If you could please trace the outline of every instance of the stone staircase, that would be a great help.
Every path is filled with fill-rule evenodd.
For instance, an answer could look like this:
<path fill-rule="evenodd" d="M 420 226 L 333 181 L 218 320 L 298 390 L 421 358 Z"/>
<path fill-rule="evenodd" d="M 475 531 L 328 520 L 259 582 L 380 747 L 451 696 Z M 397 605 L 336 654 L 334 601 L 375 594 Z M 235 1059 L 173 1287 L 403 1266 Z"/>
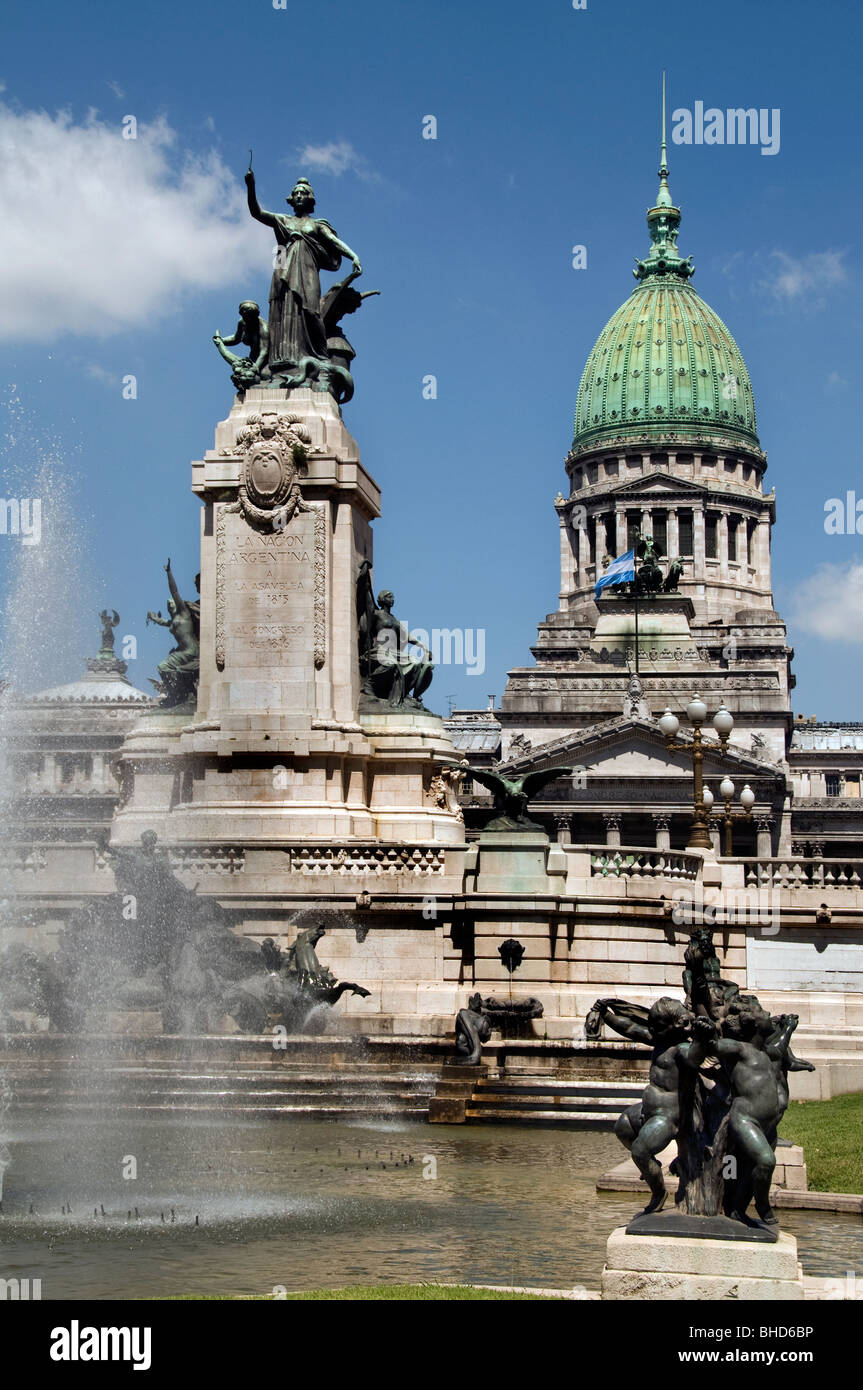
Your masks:
<path fill-rule="evenodd" d="M 641 1097 L 647 1070 L 647 1050 L 616 1042 L 592 1044 L 516 1038 L 485 1045 L 486 1064 L 468 1069 L 447 1065 L 453 1047 L 450 1039 L 361 1037 L 288 1038 L 284 1050 L 274 1048 L 272 1037 L 65 1036 L 46 1034 L 0 1036 L 0 1069 L 8 1075 L 14 1110 L 24 1114 L 48 1109 L 97 1115 L 111 1113 L 227 1115 L 343 1119 L 396 1117 L 443 1123 L 526 1123 L 611 1128 L 622 1108 Z"/>
<path fill-rule="evenodd" d="M 537 1075 L 495 1079 L 488 1077 L 479 1080 L 465 1108 L 465 1120 L 493 1123 L 551 1124 L 583 1128 L 612 1128 L 622 1109 L 641 1099 L 644 1085 L 625 1082 L 551 1079 Z"/>
<path fill-rule="evenodd" d="M 207 1115 L 302 1117 L 337 1119 L 392 1116 L 425 1120 L 440 1071 L 440 1047 L 390 1041 L 383 1047 L 357 1038 L 287 1038 L 285 1050 L 274 1048 L 272 1037 L 66 1037 L 44 1034 L 0 1037 L 0 1068 L 6 1073 L 12 1094 L 12 1109 L 20 1113 L 56 1109 L 86 1113 L 185 1113 Z"/>
<path fill-rule="evenodd" d="M 265 1115 L 347 1119 L 384 1116 L 426 1118 L 429 1100 L 437 1081 L 437 1071 L 426 1067 L 382 1066 L 353 1062 L 348 1070 L 317 1070 L 291 1063 L 264 1067 L 202 1068 L 200 1064 L 139 1068 L 122 1066 L 49 1070 L 33 1067 L 17 1077 L 13 1089 L 14 1109 L 20 1111 L 58 1107 L 92 1114 L 125 1112 L 144 1113 L 175 1112 L 253 1117 Z"/>
<path fill-rule="evenodd" d="M 612 1129 L 622 1109 L 641 1099 L 644 1083 L 636 1080 L 620 1081 L 593 1078 L 586 1074 L 565 1076 L 526 1072 L 490 1074 L 489 1065 L 474 1067 L 444 1066 L 434 1095 L 429 1102 L 428 1118 L 431 1123 L 481 1123 L 551 1125 L 578 1128 Z"/>

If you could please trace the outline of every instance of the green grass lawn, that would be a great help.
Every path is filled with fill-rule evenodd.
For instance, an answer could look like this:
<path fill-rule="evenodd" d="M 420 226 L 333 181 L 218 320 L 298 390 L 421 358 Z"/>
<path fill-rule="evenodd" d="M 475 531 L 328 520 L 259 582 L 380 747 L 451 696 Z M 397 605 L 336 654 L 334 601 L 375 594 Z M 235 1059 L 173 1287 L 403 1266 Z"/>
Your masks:
<path fill-rule="evenodd" d="M 863 1092 L 837 1097 L 829 1101 L 809 1101 L 791 1102 L 780 1127 L 780 1136 L 803 1146 L 810 1189 L 821 1191 L 863 1193 Z"/>

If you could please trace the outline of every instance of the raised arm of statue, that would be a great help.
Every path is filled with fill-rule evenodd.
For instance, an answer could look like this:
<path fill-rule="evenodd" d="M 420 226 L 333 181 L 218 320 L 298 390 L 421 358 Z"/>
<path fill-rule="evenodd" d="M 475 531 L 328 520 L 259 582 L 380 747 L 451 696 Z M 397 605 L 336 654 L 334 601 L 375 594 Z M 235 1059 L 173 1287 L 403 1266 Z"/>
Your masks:
<path fill-rule="evenodd" d="M 253 218 L 272 228 L 277 226 L 275 215 L 261 208 L 257 200 L 254 174 L 250 168 L 245 175 L 249 211 Z"/>
<path fill-rule="evenodd" d="M 171 567 L 170 558 L 165 567 L 170 592 L 178 611 L 186 607 L 185 601 L 181 597 Z"/>

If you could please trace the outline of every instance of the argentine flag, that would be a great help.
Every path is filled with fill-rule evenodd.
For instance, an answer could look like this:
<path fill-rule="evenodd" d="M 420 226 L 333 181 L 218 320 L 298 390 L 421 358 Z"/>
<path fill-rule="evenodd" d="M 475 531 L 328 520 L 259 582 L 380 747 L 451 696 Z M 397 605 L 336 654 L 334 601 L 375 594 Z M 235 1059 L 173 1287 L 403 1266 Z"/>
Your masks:
<path fill-rule="evenodd" d="M 635 568 L 634 549 L 630 549 L 622 555 L 613 560 L 595 585 L 595 598 L 606 587 L 626 582 L 633 582 L 635 578 Z"/>

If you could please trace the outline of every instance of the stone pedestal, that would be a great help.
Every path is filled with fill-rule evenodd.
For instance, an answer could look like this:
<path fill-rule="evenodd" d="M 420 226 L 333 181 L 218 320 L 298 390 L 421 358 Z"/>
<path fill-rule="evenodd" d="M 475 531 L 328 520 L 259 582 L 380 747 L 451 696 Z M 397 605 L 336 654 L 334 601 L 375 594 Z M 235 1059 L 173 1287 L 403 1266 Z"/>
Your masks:
<path fill-rule="evenodd" d="M 477 847 L 475 891 L 479 894 L 549 893 L 555 890 L 550 885 L 547 871 L 549 857 L 552 852 L 548 836 L 541 830 L 501 830 L 484 830 L 479 839 Z"/>
<path fill-rule="evenodd" d="M 335 401 L 325 391 L 250 389 L 216 428 L 215 447 L 193 466 L 193 490 L 202 501 L 200 675 L 196 709 L 148 715 L 139 722 L 120 755 L 125 795 L 113 827 L 114 843 L 130 843 L 148 828 L 173 845 L 232 845 L 246 852 L 247 867 L 268 876 L 264 891 L 276 891 L 295 870 L 291 846 L 346 847 L 339 877 L 350 873 L 350 847 L 461 845 L 465 839 L 457 805 L 436 781 L 442 765 L 456 758 L 439 716 L 409 708 L 361 714 L 356 584 L 360 563 L 372 555 L 371 521 L 379 515 L 380 490 L 365 470 Z M 293 855 L 308 876 L 307 855 Z"/>
<path fill-rule="evenodd" d="M 707 1300 L 803 1300 L 804 1294 L 802 1271 L 797 1258 L 796 1238 L 782 1231 L 774 1244 L 684 1237 L 631 1236 L 619 1227 L 609 1237 L 601 1284 L 602 1298 L 610 1300 L 692 1301 Z"/>
<path fill-rule="evenodd" d="M 651 651 L 666 657 L 673 652 L 677 660 L 698 657 L 697 646 L 690 632 L 690 624 L 695 612 L 692 601 L 680 595 L 660 595 L 638 599 L 639 655 L 649 657 Z M 599 617 L 590 642 L 591 651 L 623 652 L 634 648 L 635 634 L 635 600 L 630 597 L 604 594 L 598 603 Z"/>

